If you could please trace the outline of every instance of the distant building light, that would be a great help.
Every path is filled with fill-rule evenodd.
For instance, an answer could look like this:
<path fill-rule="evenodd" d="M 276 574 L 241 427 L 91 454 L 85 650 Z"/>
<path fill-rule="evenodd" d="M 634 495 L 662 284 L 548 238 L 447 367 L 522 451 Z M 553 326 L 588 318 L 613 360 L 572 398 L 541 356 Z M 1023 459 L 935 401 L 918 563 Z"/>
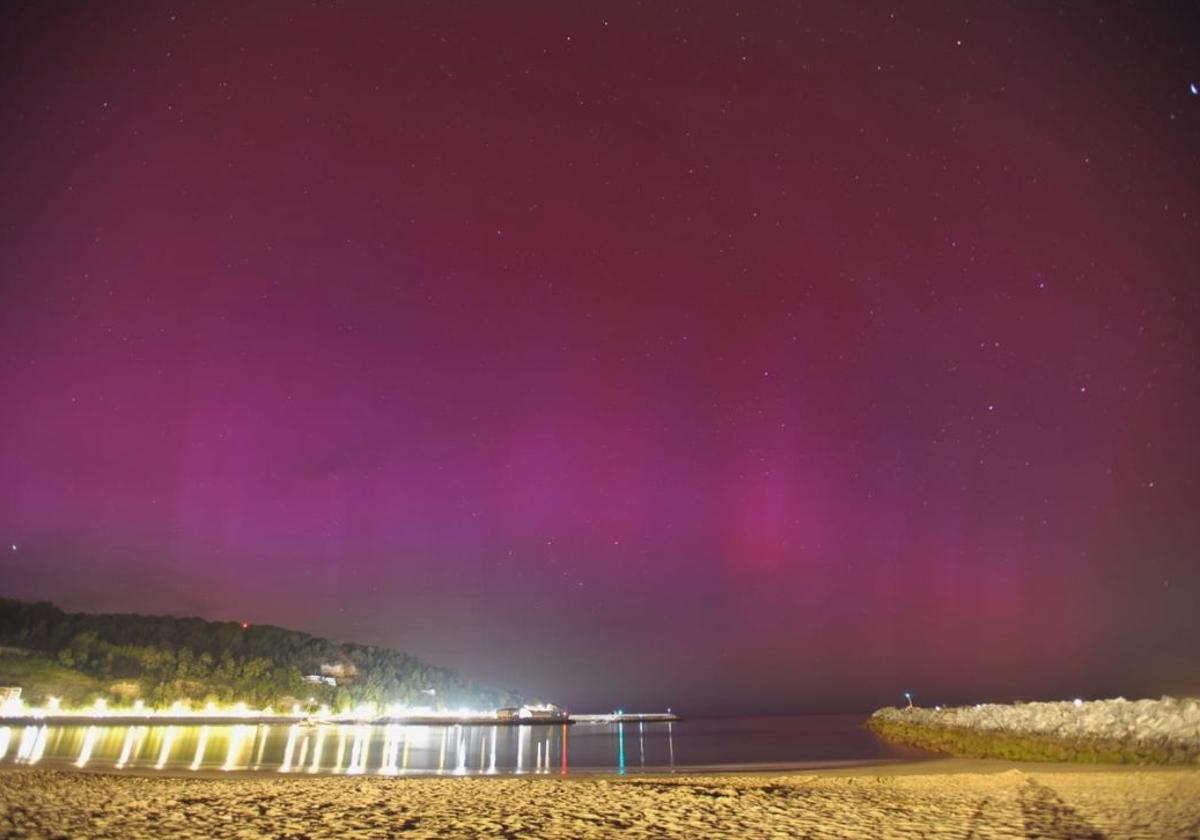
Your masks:
<path fill-rule="evenodd" d="M 19 706 L 22 692 L 22 688 L 18 686 L 8 686 L 4 687 L 0 687 L 0 706 L 8 707 L 11 703 Z M 53 700 L 57 698 L 50 698 Z"/>
<path fill-rule="evenodd" d="M 556 720 L 564 717 L 563 711 L 553 704 L 526 704 L 517 711 L 517 717 L 524 720 Z"/>

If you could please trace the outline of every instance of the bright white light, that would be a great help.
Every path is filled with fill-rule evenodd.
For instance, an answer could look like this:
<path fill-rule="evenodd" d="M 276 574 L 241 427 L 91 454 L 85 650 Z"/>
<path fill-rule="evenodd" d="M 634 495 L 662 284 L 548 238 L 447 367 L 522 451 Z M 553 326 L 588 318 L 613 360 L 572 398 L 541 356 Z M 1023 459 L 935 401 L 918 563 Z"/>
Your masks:
<path fill-rule="evenodd" d="M 252 727 L 240 725 L 233 727 L 229 740 L 225 762 L 222 766 L 223 771 L 238 769 L 240 757 L 246 741 L 250 734 L 254 731 Z"/>
<path fill-rule="evenodd" d="M 385 729 L 385 738 L 381 756 L 379 774 L 384 775 L 394 775 L 398 772 L 397 761 L 400 747 L 401 735 L 401 727 L 396 724 L 389 724 Z"/>
<path fill-rule="evenodd" d="M 116 764 L 117 769 L 124 767 L 128 762 L 131 756 L 135 732 L 135 728 L 131 725 L 127 731 L 124 739 L 120 756 Z"/>
<path fill-rule="evenodd" d="M 1075 698 L 1073 702 L 1073 705 L 1078 708 L 1082 706 L 1083 702 L 1081 698 Z"/>
<path fill-rule="evenodd" d="M 336 773 L 340 771 L 342 766 L 345 751 L 346 729 L 344 726 L 338 726 L 338 743 L 335 762 L 333 772 Z"/>
<path fill-rule="evenodd" d="M 52 696 L 47 699 L 47 709 L 50 711 L 55 712 L 59 711 L 61 700 L 57 697 Z"/>
<path fill-rule="evenodd" d="M 462 775 L 466 773 L 466 764 L 467 744 L 465 735 L 462 727 L 456 727 L 458 733 L 457 750 L 457 763 L 453 772 L 457 775 Z"/>
<path fill-rule="evenodd" d="M 100 728 L 92 726 L 88 728 L 84 738 L 80 753 L 75 763 L 77 767 L 84 768 L 89 761 L 96 742 L 100 734 Z"/>
<path fill-rule="evenodd" d="M 48 735 L 48 727 L 43 725 L 38 731 L 37 737 L 33 745 L 33 748 L 28 760 L 30 764 L 35 764 L 40 760 L 43 755 Z"/>
<path fill-rule="evenodd" d="M 202 764 L 206 748 L 208 736 L 208 726 L 202 726 L 200 732 L 195 755 L 193 761 L 189 768 L 196 771 Z"/>
<path fill-rule="evenodd" d="M 168 726 L 164 734 L 161 750 L 157 761 L 155 765 L 155 769 L 162 769 L 168 760 L 175 735 L 175 727 Z"/>
<path fill-rule="evenodd" d="M 352 745 L 350 761 L 346 771 L 347 775 L 358 775 L 363 773 L 368 756 L 369 738 L 371 727 L 364 725 L 354 727 L 354 740 Z"/>
<path fill-rule="evenodd" d="M 28 760 L 32 752 L 37 736 L 38 729 L 34 726 L 26 726 L 23 731 L 16 756 L 17 764 Z"/>
<path fill-rule="evenodd" d="M 308 770 L 309 773 L 315 773 L 319 770 L 324 741 L 326 734 L 326 727 L 322 726 L 318 731 L 311 764 Z"/>
<path fill-rule="evenodd" d="M 285 750 L 283 762 L 279 769 L 280 773 L 289 773 L 291 768 L 298 729 L 294 723 L 289 729 Z"/>
<path fill-rule="evenodd" d="M 24 702 L 18 697 L 6 700 L 0 710 L 0 715 L 17 717 L 22 716 L 24 707 Z"/>
<path fill-rule="evenodd" d="M 102 713 L 106 710 L 107 706 L 106 700 L 103 698 L 97 698 L 94 705 L 97 713 Z"/>
<path fill-rule="evenodd" d="M 139 699 L 134 702 L 134 711 L 140 713 L 144 712 L 145 707 L 144 700 Z"/>

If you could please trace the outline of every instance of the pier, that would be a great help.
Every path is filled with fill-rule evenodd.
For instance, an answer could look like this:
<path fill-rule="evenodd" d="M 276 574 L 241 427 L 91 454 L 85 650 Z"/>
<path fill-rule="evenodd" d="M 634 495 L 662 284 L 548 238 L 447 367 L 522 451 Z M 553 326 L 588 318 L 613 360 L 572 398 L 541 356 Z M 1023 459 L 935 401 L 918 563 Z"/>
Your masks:
<path fill-rule="evenodd" d="M 620 713 L 596 714 L 585 714 L 569 715 L 571 723 L 594 724 L 621 723 L 668 723 L 679 722 L 683 719 L 676 714 L 668 712 L 660 713 L 636 713 L 618 712 Z"/>

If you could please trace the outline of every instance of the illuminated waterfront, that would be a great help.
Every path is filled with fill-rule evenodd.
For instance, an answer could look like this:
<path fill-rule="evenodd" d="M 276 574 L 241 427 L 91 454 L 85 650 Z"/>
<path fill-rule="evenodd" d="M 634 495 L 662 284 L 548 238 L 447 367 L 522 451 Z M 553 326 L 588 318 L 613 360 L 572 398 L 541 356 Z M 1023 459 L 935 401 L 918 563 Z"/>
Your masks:
<path fill-rule="evenodd" d="M 674 772 L 678 770 L 798 766 L 855 761 L 893 760 L 913 755 L 886 746 L 859 728 L 857 717 L 701 719 L 682 724 L 664 723 L 490 726 L 325 723 L 319 724 L 258 724 L 254 723 L 121 725 L 70 725 L 36 724 L 0 727 L 0 765 L 133 771 L 196 772 L 244 772 L 335 775 L 456 775 Z"/>

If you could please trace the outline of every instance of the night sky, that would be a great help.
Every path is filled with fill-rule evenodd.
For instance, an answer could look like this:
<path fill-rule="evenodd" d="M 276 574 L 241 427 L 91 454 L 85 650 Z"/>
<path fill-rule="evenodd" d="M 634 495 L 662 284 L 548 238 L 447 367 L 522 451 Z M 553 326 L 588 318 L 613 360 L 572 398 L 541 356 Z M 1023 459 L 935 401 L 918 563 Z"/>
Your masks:
<path fill-rule="evenodd" d="M 0 593 L 88 611 L 141 611 L 274 623 L 353 641 L 390 645 L 581 711 L 633 707 L 704 711 L 872 708 L 913 692 L 924 703 L 1200 692 L 1200 376 L 1200 95 L 1200 26 L 1150 4 L 953 3 L 39 3 L 5 5 L 0 50 Z"/>

